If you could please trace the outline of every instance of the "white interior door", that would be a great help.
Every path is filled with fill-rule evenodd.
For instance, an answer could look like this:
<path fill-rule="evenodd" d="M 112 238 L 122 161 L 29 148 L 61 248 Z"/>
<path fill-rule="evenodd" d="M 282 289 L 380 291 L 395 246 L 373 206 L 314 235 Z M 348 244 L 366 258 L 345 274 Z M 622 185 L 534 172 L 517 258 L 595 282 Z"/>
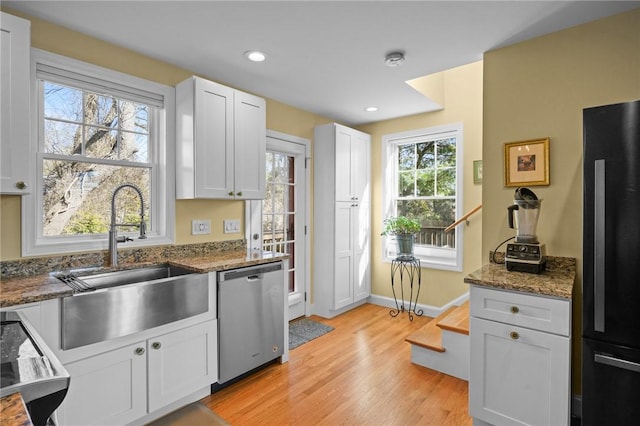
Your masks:
<path fill-rule="evenodd" d="M 306 160 L 310 149 L 308 140 L 269 131 L 267 135 L 266 175 L 266 194 L 264 200 L 251 201 L 247 203 L 247 237 L 251 251 L 274 252 L 289 254 L 289 269 L 286 274 L 289 292 L 289 320 L 306 315 L 309 311 L 309 303 L 307 295 L 309 290 L 308 264 L 309 248 L 308 236 L 306 232 L 308 224 L 307 210 L 308 202 L 308 171 L 306 167 Z"/>

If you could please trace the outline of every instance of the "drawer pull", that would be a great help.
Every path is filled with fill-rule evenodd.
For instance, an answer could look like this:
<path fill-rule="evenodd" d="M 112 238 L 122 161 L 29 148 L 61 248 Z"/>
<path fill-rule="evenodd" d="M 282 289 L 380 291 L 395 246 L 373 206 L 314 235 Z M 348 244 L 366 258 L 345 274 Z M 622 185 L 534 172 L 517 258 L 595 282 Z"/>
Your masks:
<path fill-rule="evenodd" d="M 519 334 L 517 332 L 513 331 L 511 332 L 510 333 L 510 337 L 514 340 L 520 339 L 519 338 Z"/>
<path fill-rule="evenodd" d="M 515 314 L 519 313 L 519 308 L 516 306 L 511 306 L 510 310 L 511 312 L 511 313 Z"/>

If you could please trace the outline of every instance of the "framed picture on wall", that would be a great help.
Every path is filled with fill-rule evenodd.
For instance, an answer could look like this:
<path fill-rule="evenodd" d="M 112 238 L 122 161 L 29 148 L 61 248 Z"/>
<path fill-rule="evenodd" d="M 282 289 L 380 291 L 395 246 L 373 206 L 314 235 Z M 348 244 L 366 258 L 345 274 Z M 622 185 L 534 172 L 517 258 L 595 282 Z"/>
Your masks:
<path fill-rule="evenodd" d="M 549 169 L 549 138 L 506 143 L 504 149 L 504 168 L 505 186 L 509 187 L 528 186 L 542 186 L 550 184 Z"/>
<path fill-rule="evenodd" d="M 473 178 L 474 184 L 481 184 L 482 182 L 483 169 L 482 166 L 482 160 L 476 160 L 474 161 L 473 162 Z"/>

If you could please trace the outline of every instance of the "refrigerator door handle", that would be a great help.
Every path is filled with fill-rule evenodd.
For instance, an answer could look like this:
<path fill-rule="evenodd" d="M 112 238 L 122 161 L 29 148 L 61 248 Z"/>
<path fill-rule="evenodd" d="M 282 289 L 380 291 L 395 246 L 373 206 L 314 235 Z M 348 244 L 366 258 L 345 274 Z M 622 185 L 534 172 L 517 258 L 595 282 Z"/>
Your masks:
<path fill-rule="evenodd" d="M 620 368 L 640 373 L 640 363 L 637 363 L 622 359 L 617 358 L 607 355 L 599 353 L 594 353 L 594 361 L 603 364 L 609 365 L 618 368 Z"/>
<path fill-rule="evenodd" d="M 605 159 L 600 159 L 595 161 L 594 204 L 594 287 L 594 330 L 600 332 L 605 332 L 605 247 L 606 243 L 605 234 L 605 216 L 606 212 L 605 185 Z"/>

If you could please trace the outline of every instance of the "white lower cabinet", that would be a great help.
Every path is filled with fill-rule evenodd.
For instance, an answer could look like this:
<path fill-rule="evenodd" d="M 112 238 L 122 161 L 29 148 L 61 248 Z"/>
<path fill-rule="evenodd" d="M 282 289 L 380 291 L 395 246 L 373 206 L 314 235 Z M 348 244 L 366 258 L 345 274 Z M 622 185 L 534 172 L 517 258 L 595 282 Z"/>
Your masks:
<path fill-rule="evenodd" d="M 190 328 L 159 336 L 148 341 L 148 387 L 149 408 L 150 412 L 165 406 L 201 388 L 217 381 L 217 319 Z"/>
<path fill-rule="evenodd" d="M 109 425 L 124 425 L 135 421 L 154 411 L 185 397 L 217 380 L 217 320 L 211 320 L 194 326 L 167 333 L 97 355 L 66 364 L 65 367 L 71 376 L 69 391 L 58 413 L 60 425 L 70 426 Z"/>
<path fill-rule="evenodd" d="M 147 411 L 146 406 L 147 399 L 146 394 L 147 385 L 146 358 L 146 344 L 144 341 L 65 365 L 71 377 L 69 389 L 66 397 L 58 411 L 58 419 L 62 425 L 124 425 L 145 415 Z"/>
<path fill-rule="evenodd" d="M 571 354 L 570 323 L 570 301 L 517 293 L 479 288 L 471 286 L 469 411 L 476 424 L 509 425 L 568 425 L 570 418 L 570 358 Z"/>

